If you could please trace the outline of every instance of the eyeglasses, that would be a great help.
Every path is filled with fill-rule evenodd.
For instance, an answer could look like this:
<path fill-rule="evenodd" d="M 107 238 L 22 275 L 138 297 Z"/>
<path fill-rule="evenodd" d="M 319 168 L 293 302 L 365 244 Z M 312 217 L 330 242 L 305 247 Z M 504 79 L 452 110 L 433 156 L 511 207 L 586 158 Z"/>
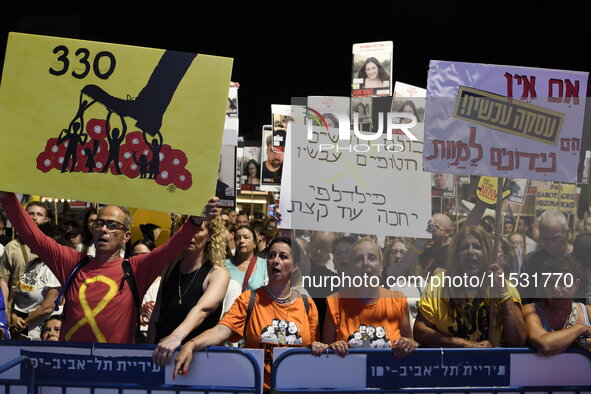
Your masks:
<path fill-rule="evenodd" d="M 93 228 L 98 230 L 105 226 L 110 232 L 114 232 L 118 230 L 127 230 L 127 227 L 118 221 L 112 220 L 95 219 L 95 220 L 90 223 Z"/>

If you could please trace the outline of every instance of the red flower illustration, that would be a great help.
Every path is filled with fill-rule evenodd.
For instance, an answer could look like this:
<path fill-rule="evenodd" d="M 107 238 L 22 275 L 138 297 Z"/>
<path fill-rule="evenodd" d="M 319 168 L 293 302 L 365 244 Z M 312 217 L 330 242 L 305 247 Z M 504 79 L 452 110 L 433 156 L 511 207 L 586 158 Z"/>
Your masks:
<path fill-rule="evenodd" d="M 173 149 L 172 152 L 173 158 L 171 162 L 170 166 L 176 169 L 177 172 L 184 168 L 188 161 L 186 155 L 183 151 L 175 149 Z"/>
<path fill-rule="evenodd" d="M 128 161 L 133 162 L 133 151 L 129 149 L 127 145 L 123 144 L 120 148 L 119 154 L 119 158 L 121 161 L 128 162 Z"/>
<path fill-rule="evenodd" d="M 148 148 L 148 147 L 141 132 L 139 131 L 135 131 L 137 132 L 133 132 L 126 135 L 126 145 L 129 150 L 134 151 L 139 151 Z"/>
<path fill-rule="evenodd" d="M 114 175 L 120 175 L 120 173 L 118 173 L 114 162 L 113 160 L 110 164 L 109 168 L 110 172 Z M 120 159 L 118 163 L 119 169 L 121 173 L 123 172 L 124 162 Z"/>
<path fill-rule="evenodd" d="M 103 140 L 101 140 L 97 149 L 95 155 L 95 160 L 107 159 L 108 157 L 109 149 L 107 141 Z M 94 147 L 90 148 L 93 149 L 93 148 Z"/>
<path fill-rule="evenodd" d="M 77 172 L 86 172 L 89 170 L 87 169 L 85 170 L 86 165 L 87 161 L 87 156 L 83 154 L 78 154 L 77 158 L 77 162 L 74 171 Z"/>
<path fill-rule="evenodd" d="M 135 178 L 139 176 L 140 174 L 138 165 L 132 162 L 125 161 L 121 169 L 124 175 L 130 178 Z"/>
<path fill-rule="evenodd" d="M 164 167 L 169 166 L 172 161 L 174 157 L 173 154 L 173 150 L 170 146 L 165 144 L 161 148 L 159 156 L 160 160 L 160 167 Z"/>
<path fill-rule="evenodd" d="M 152 152 L 148 147 L 145 148 L 137 151 L 136 156 L 137 160 L 140 161 L 141 161 L 141 156 L 144 155 L 146 156 L 146 161 L 149 162 L 152 160 L 153 153 Z"/>
<path fill-rule="evenodd" d="M 65 151 L 64 153 L 60 153 L 53 156 L 52 160 L 53 166 L 53 168 L 60 170 L 61 170 L 64 162 L 64 157 Z"/>
<path fill-rule="evenodd" d="M 183 190 L 186 190 L 190 188 L 192 184 L 192 177 L 191 173 L 187 170 L 183 168 L 179 173 L 178 171 L 176 178 L 173 183 L 177 187 Z"/>
<path fill-rule="evenodd" d="M 86 125 L 86 132 L 92 139 L 97 140 L 101 140 L 106 138 L 106 134 L 107 128 L 106 121 L 101 119 L 90 119 Z"/>
<path fill-rule="evenodd" d="M 107 156 L 105 154 L 105 157 L 99 157 L 95 156 L 95 167 L 94 172 L 99 172 L 103 171 L 105 165 L 107 160 Z"/>
<path fill-rule="evenodd" d="M 57 142 L 58 138 L 50 138 L 49 140 L 48 138 L 45 148 L 45 152 L 50 153 L 48 154 L 54 155 L 58 153 L 58 151 L 65 152 L 67 145 L 63 143 L 58 145 Z"/>
<path fill-rule="evenodd" d="M 45 151 L 45 152 L 40 153 L 37 158 L 37 168 L 41 171 L 45 173 L 49 171 L 53 168 L 53 162 L 52 157 L 50 152 Z"/>
<path fill-rule="evenodd" d="M 176 173 L 174 169 L 169 167 L 165 167 L 167 168 L 162 168 L 160 169 L 160 173 L 156 176 L 155 180 L 157 184 L 164 186 L 166 186 L 172 183 L 176 176 Z"/>

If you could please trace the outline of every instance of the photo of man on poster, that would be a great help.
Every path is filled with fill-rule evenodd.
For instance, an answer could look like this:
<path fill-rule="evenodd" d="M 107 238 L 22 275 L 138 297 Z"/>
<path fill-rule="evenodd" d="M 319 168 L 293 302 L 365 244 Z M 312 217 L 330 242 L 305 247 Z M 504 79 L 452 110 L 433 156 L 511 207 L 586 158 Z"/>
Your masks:
<path fill-rule="evenodd" d="M 265 148 L 266 158 L 262 167 L 262 184 L 280 185 L 281 181 L 282 171 L 284 156 L 284 152 L 277 149 L 273 149 L 273 136 L 270 132 L 265 141 L 266 149 Z"/>

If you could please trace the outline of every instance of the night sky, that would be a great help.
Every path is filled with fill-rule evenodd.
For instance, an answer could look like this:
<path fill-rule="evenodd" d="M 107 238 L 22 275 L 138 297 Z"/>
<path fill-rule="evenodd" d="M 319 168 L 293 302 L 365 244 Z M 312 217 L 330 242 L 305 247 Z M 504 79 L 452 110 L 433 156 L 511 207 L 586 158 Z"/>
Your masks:
<path fill-rule="evenodd" d="M 240 133 L 248 141 L 259 141 L 262 124 L 270 124 L 270 104 L 290 104 L 291 97 L 318 95 L 350 96 L 351 58 L 352 43 L 390 40 L 394 42 L 394 79 L 425 88 L 429 59 L 552 68 L 581 71 L 591 71 L 587 15 L 563 0 L 550 8 L 539 3 L 442 1 L 436 2 L 359 2 L 358 8 L 352 3 L 338 2 L 331 6 L 318 2 L 297 3 L 291 2 L 262 6 L 255 2 L 241 2 L 239 7 L 228 2 L 211 5 L 201 2 L 159 2 L 155 8 L 146 2 L 84 2 L 67 0 L 58 2 L 40 1 L 19 2 L 18 6 L 4 1 L 0 7 L 0 23 L 2 30 L 0 49 L 3 59 L 8 31 L 14 31 L 218 55 L 234 58 L 232 80 L 240 83 L 239 97 Z M 189 10 L 190 5 L 198 10 Z"/>

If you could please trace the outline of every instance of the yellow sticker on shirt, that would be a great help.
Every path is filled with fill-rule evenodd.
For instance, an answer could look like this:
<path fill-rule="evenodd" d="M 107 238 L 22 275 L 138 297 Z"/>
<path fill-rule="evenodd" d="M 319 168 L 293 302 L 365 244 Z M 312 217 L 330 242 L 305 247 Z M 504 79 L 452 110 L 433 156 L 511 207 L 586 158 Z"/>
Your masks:
<path fill-rule="evenodd" d="M 19 290 L 24 291 L 31 292 L 35 289 L 34 286 L 26 284 L 22 282 L 19 282 L 18 285 Z"/>

